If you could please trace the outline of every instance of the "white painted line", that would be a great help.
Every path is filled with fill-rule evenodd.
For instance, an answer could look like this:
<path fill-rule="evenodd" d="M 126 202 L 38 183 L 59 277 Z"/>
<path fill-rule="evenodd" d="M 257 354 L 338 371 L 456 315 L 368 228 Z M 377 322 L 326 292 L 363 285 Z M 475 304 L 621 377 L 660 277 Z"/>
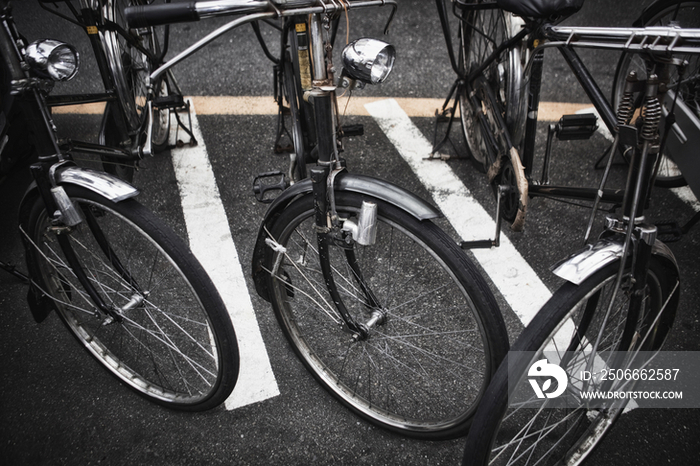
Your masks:
<path fill-rule="evenodd" d="M 688 204 L 697 212 L 700 212 L 700 202 L 694 194 L 690 187 L 686 186 L 678 188 L 672 188 L 670 189 L 675 195 Z"/>
<path fill-rule="evenodd" d="M 495 231 L 495 222 L 482 206 L 476 201 L 462 182 L 445 162 L 437 160 L 424 160 L 432 152 L 432 146 L 394 99 L 389 99 L 368 104 L 366 108 L 373 117 L 404 159 L 431 193 L 435 202 L 463 240 L 480 240 L 492 238 Z M 502 236 L 500 248 L 471 250 L 474 255 L 519 318 L 526 326 L 552 294 L 506 236 Z"/>
<path fill-rule="evenodd" d="M 240 354 L 240 372 L 237 385 L 225 405 L 229 410 L 264 400 L 279 395 L 279 391 L 259 328 L 241 266 L 204 142 L 193 107 L 192 112 L 192 129 L 199 144 L 195 147 L 176 148 L 171 151 L 174 169 L 178 184 L 191 250 L 208 273 L 227 307 L 237 335 Z M 175 138 L 176 124 L 171 126 L 171 139 Z"/>

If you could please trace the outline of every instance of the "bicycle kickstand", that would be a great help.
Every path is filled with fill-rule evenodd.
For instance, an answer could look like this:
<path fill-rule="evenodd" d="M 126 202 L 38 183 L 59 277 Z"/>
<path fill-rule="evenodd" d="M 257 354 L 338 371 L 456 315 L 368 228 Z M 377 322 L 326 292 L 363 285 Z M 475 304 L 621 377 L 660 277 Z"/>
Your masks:
<path fill-rule="evenodd" d="M 461 80 L 457 79 L 453 84 L 443 105 L 442 110 L 437 109 L 435 113 L 435 119 L 433 137 L 433 148 L 430 156 L 425 158 L 425 160 L 435 160 L 464 159 L 469 158 L 464 156 L 443 154 L 439 152 L 445 145 L 448 141 L 452 147 L 454 152 L 458 153 L 456 148 L 450 137 L 452 126 L 454 121 L 459 100 L 459 91 L 462 85 Z M 437 143 L 438 135 L 438 126 L 442 123 L 447 123 L 447 127 L 444 135 L 441 140 Z M 447 107 L 451 100 L 454 100 L 452 107 Z"/>
<path fill-rule="evenodd" d="M 502 196 L 513 190 L 512 186 L 503 185 L 499 185 L 497 189 L 497 199 L 496 222 L 496 227 L 494 239 L 467 241 L 460 242 L 460 247 L 463 249 L 487 249 L 500 246 L 500 239 L 502 219 L 501 212 L 501 208 Z"/>

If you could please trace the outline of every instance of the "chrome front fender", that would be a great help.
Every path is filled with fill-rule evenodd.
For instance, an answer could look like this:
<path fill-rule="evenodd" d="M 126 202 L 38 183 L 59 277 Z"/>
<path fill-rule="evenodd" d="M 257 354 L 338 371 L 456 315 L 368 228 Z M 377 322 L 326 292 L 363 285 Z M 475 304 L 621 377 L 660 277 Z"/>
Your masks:
<path fill-rule="evenodd" d="M 353 192 L 370 196 L 388 203 L 405 211 L 421 221 L 442 217 L 441 212 L 427 202 L 415 195 L 387 181 L 367 176 L 351 174 L 342 172 L 335 179 L 335 192 L 344 191 Z M 300 197 L 312 193 L 312 184 L 310 179 L 306 179 L 293 185 L 281 193 L 270 206 L 260 227 L 253 254 L 252 267 L 252 274 L 257 292 L 263 298 L 269 301 L 269 293 L 267 288 L 266 273 L 263 268 L 266 246 L 265 240 L 268 236 L 266 232 L 280 213 L 290 204 Z"/>
<path fill-rule="evenodd" d="M 579 285 L 587 278 L 610 263 L 622 257 L 623 245 L 622 238 L 602 238 L 592 245 L 588 245 L 582 250 L 557 263 L 552 270 L 554 274 L 574 284 Z M 671 263 L 677 269 L 678 267 L 677 262 L 673 254 L 666 244 L 657 240 L 652 248 L 652 254 L 660 257 Z"/>
<path fill-rule="evenodd" d="M 62 185 L 68 184 L 80 186 L 90 190 L 114 202 L 118 202 L 138 195 L 139 191 L 131 185 L 107 173 L 80 167 L 73 166 L 69 166 L 58 169 L 54 175 L 55 185 Z"/>

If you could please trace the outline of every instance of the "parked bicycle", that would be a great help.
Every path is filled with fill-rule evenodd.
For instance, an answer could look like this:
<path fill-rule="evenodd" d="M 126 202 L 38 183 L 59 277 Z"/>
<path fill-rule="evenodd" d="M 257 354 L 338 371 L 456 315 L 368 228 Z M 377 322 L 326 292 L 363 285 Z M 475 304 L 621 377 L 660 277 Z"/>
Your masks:
<path fill-rule="evenodd" d="M 157 3 L 153 0 L 79 0 L 77 7 L 72 0 L 39 0 L 41 6 L 47 11 L 78 26 L 86 32 L 105 89 L 103 93 L 89 94 L 65 94 L 48 96 L 47 102 L 50 107 L 100 102 L 106 102 L 104 114 L 99 133 L 99 144 L 122 150 L 100 155 L 105 171 L 131 182 L 142 158 L 167 149 L 169 142 L 171 114 L 175 117 L 181 128 L 194 140 L 190 127 L 181 121 L 178 112 L 190 110 L 172 73 L 166 73 L 155 83 L 149 83 L 149 74 L 164 62 L 169 43 L 169 26 L 158 27 L 128 28 L 123 13 L 126 6 Z M 91 145 L 83 142 L 73 141 L 74 146 L 88 150 Z M 153 98 L 148 98 L 148 85 L 154 90 Z"/>
<path fill-rule="evenodd" d="M 559 20 L 574 13 L 582 6 L 583 0 L 542 2 L 524 1 L 469 2 L 456 0 L 452 4 L 461 23 L 459 79 L 455 86 L 470 141 L 470 151 L 480 153 L 487 169 L 519 220 L 525 212 L 523 197 L 546 194 L 590 200 L 593 207 L 585 237 L 588 243 L 596 211 L 601 203 L 618 204 L 618 215 L 608 217 L 600 237 L 556 266 L 554 274 L 566 280 L 523 331 L 493 379 L 479 407 L 467 439 L 464 464 L 581 464 L 628 405 L 628 397 L 595 404 L 584 399 L 583 392 L 631 389 L 627 380 L 576 379 L 577 370 L 609 367 L 622 370 L 644 368 L 661 348 L 673 323 L 680 293 L 680 272 L 670 249 L 658 239 L 660 229 L 644 217 L 666 143 L 671 140 L 673 118 L 687 103 L 681 92 L 694 83 L 699 71 L 690 66 L 700 53 L 700 29 L 684 29 L 673 26 L 640 28 L 595 28 L 555 26 Z M 530 181 L 528 168 L 533 162 L 534 137 L 544 54 L 547 49 L 558 49 L 615 138 L 598 189 L 538 185 Z M 644 61 L 645 74 L 628 73 L 615 112 L 578 56 L 577 48 L 616 50 Z M 551 399 L 541 402 L 528 379 L 543 359 L 572 377 L 564 392 L 563 382 L 551 381 L 550 392 L 560 389 L 577 404 L 561 406 Z M 595 115 L 565 116 L 553 131 L 569 139 L 589 135 L 597 124 Z M 629 157 L 628 178 L 623 190 L 607 188 L 613 156 L 621 148 Z M 443 1 L 437 1 L 444 24 L 447 17 Z M 548 142 L 544 161 L 547 166 L 552 145 Z"/>
<path fill-rule="evenodd" d="M 72 46 L 55 40 L 40 40 L 27 44 L 15 26 L 9 0 L 0 0 L 0 130 L 2 168 L 21 162 L 12 151 L 21 151 L 36 161 L 30 166 L 33 180 L 19 207 L 19 231 L 24 243 L 28 277 L 9 264 L 0 262 L 0 267 L 27 281 L 29 307 L 36 321 L 43 322 L 53 310 L 86 350 L 111 373 L 133 390 L 151 401 L 175 409 L 197 411 L 213 408 L 226 399 L 236 383 L 238 372 L 238 348 L 235 333 L 223 302 L 209 277 L 185 244 L 160 220 L 135 200 L 139 190 L 109 174 L 79 167 L 72 161 L 72 152 L 59 143 L 54 122 L 47 101 L 54 82 L 69 79 L 78 71 L 78 54 Z M 91 146 L 105 155 L 117 155 L 121 151 L 102 146 Z"/>
<path fill-rule="evenodd" d="M 531 198 L 542 197 L 567 201 L 593 201 L 598 194 L 595 188 L 553 184 L 551 176 L 553 140 L 586 140 L 596 132 L 600 119 L 611 133 L 615 131 L 615 110 L 621 94 L 626 72 L 639 68 L 639 59 L 629 60 L 635 54 L 623 54 L 617 68 L 613 96 L 614 107 L 605 104 L 606 98 L 588 72 L 578 72 L 582 67 L 580 58 L 560 49 L 564 58 L 582 85 L 598 114 L 564 115 L 558 123 L 550 125 L 544 155 L 538 158 L 536 147 L 536 130 L 543 61 L 543 53 L 532 55 L 535 47 L 526 41 L 532 31 L 519 16 L 488 13 L 468 18 L 464 6 L 475 4 L 464 0 L 451 0 L 454 14 L 459 20 L 459 42 L 457 51 L 453 48 L 447 9 L 443 0 L 436 0 L 452 66 L 458 76 L 442 108 L 438 121 L 448 121 L 447 131 L 439 141 L 436 128 L 434 154 L 449 140 L 450 130 L 459 109 L 459 118 L 470 156 L 477 167 L 485 172 L 498 200 L 497 238 L 501 220 L 509 221 L 514 232 L 524 229 L 527 207 Z M 683 184 L 672 161 L 677 158 L 684 164 L 693 165 L 692 142 L 700 133 L 700 121 L 691 115 L 673 126 L 664 154 L 657 170 L 656 183 L 666 187 Z M 681 6 L 685 19 L 691 24 L 697 20 L 697 10 L 693 2 L 659 0 L 648 8 L 636 24 L 667 22 L 677 14 L 669 11 L 673 5 Z M 697 59 L 691 58 L 687 71 L 688 78 L 682 87 L 683 98 L 677 107 L 676 118 L 687 113 L 683 110 L 695 100 L 695 78 L 698 74 Z M 622 199 L 621 193 L 614 189 L 604 191 L 601 202 L 611 205 L 619 205 Z M 462 244 L 464 248 L 490 247 L 499 243 L 497 239 L 477 241 Z M 566 8 L 578 2 L 544 2 L 542 9 Z M 617 149 L 625 156 L 628 147 L 620 145 Z M 490 9 L 496 3 L 487 1 L 482 8 Z M 679 124 L 684 124 L 685 135 L 679 136 Z M 695 192 L 700 195 L 700 185 L 695 185 Z M 524 8 L 535 11 L 528 3 Z M 498 0 L 498 5 L 511 5 Z M 608 159 L 616 155 L 609 151 Z M 473 99 L 469 92 L 477 93 Z"/>
<path fill-rule="evenodd" d="M 476 268 L 449 237 L 432 222 L 441 213 L 415 195 L 384 180 L 349 173 L 341 156 L 343 128 L 339 125 L 335 91 L 339 88 L 332 56 L 338 17 L 348 10 L 386 5 L 397 8 L 394 0 L 278 0 L 270 1 L 228 0 L 127 8 L 127 18 L 132 28 L 232 14 L 243 15 L 220 27 L 151 74 L 154 82 L 160 74 L 221 35 L 241 24 L 270 21 L 282 32 L 280 56 L 269 55 L 276 63 L 277 81 L 288 106 L 293 139 L 292 184 L 273 200 L 261 225 L 253 256 L 253 276 L 257 292 L 272 304 L 275 314 L 293 349 L 316 379 L 345 405 L 370 422 L 400 433 L 421 438 L 448 438 L 464 434 L 492 373 L 507 350 L 507 335 L 496 302 Z M 380 82 L 386 78 L 393 63 L 393 48 L 386 43 L 361 38 L 345 46 L 341 88 Z"/>

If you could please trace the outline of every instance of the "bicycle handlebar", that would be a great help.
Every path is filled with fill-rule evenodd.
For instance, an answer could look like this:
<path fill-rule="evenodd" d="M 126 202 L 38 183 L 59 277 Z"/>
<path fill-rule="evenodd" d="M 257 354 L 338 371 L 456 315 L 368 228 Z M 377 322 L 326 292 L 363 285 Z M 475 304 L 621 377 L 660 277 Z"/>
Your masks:
<path fill-rule="evenodd" d="M 162 25 L 171 23 L 197 21 L 200 19 L 196 9 L 196 2 L 192 1 L 188 2 L 160 4 L 158 5 L 140 5 L 127 7 L 125 10 L 125 19 L 130 28 L 138 28 Z"/>
<path fill-rule="evenodd" d="M 266 0 L 211 0 L 209 1 L 195 1 L 150 5 L 129 6 L 125 10 L 125 18 L 128 25 L 134 28 L 156 26 L 181 22 L 189 22 L 198 21 L 207 17 L 229 14 L 239 14 L 263 11 L 269 8 L 270 2 Z"/>
<path fill-rule="evenodd" d="M 385 30 L 385 34 L 397 8 L 397 0 L 346 0 L 342 2 L 335 0 L 277 0 L 273 1 L 265 0 L 205 0 L 151 5 L 130 6 L 125 9 L 125 18 L 129 27 L 135 28 L 156 26 L 180 22 L 191 22 L 210 17 L 239 14 L 268 12 L 278 17 L 340 11 L 347 7 L 347 9 L 390 5 L 393 9 Z"/>

